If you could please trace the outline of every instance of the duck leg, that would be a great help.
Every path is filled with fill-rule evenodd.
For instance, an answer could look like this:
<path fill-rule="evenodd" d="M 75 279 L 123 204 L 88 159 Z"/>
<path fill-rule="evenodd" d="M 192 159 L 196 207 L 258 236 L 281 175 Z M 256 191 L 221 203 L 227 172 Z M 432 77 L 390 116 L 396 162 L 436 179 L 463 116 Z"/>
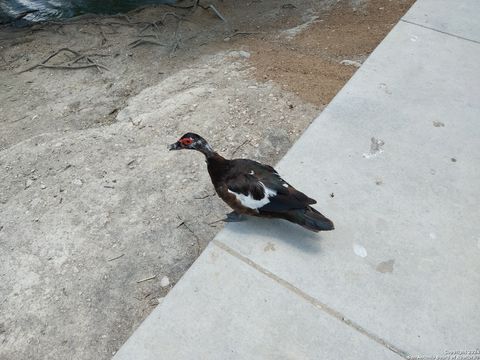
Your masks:
<path fill-rule="evenodd" d="M 227 214 L 225 219 L 222 220 L 225 222 L 239 222 L 245 220 L 245 217 L 241 214 L 238 213 L 234 211 L 231 212 Z"/>

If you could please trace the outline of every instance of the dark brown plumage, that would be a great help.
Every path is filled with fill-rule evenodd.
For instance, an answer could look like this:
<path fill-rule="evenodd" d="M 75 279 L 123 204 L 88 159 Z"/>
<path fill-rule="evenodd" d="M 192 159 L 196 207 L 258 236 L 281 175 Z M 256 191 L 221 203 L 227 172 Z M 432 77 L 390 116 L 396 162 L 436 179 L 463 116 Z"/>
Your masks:
<path fill-rule="evenodd" d="M 217 194 L 235 211 L 227 215 L 227 221 L 239 221 L 242 214 L 261 217 L 278 218 L 284 219 L 300 225 L 315 232 L 333 230 L 334 228 L 333 222 L 325 217 L 311 206 L 317 202 L 299 191 L 283 180 L 273 167 L 249 159 L 238 159 L 228 160 L 216 153 L 206 141 L 198 135 L 193 133 L 186 133 L 177 142 L 169 146 L 170 150 L 190 149 L 200 151 L 206 156 L 208 171 Z"/>

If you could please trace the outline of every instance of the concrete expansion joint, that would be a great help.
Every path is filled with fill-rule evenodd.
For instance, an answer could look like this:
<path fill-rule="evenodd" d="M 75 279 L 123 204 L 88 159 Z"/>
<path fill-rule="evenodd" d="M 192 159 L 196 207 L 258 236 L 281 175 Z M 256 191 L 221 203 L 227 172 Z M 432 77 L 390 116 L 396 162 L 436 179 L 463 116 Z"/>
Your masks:
<path fill-rule="evenodd" d="M 480 41 L 479 41 L 472 39 L 467 38 L 457 35 L 447 32 L 433 28 L 428 26 L 416 23 L 405 19 L 401 19 L 402 22 L 417 26 L 430 30 L 443 34 L 463 40 L 471 42 L 478 44 L 480 44 Z"/>
<path fill-rule="evenodd" d="M 259 265 L 222 242 L 218 240 L 212 240 L 211 242 L 219 248 L 261 273 L 298 296 L 311 304 L 316 308 L 321 310 L 362 334 L 400 356 L 406 359 L 410 358 L 408 353 L 378 336 L 370 332 L 355 322 L 347 318 L 341 313 L 323 303 L 317 299 L 311 296 L 292 284 Z"/>

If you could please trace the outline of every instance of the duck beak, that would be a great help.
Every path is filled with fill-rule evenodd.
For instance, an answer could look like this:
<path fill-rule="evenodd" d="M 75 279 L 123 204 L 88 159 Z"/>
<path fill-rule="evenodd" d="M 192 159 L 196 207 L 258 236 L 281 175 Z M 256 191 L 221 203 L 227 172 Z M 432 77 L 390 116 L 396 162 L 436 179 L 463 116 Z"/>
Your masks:
<path fill-rule="evenodd" d="M 169 151 L 174 150 L 179 150 L 183 148 L 181 147 L 179 142 L 175 142 L 177 143 L 170 144 L 168 147 Z"/>

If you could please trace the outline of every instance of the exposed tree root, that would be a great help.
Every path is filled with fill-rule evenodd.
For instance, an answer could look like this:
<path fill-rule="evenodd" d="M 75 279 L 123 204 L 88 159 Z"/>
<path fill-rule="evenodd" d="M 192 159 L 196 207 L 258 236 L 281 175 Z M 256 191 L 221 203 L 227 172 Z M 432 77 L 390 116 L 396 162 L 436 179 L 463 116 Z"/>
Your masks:
<path fill-rule="evenodd" d="M 36 68 L 62 69 L 67 70 L 72 70 L 90 68 L 96 68 L 100 73 L 102 69 L 109 71 L 110 69 L 104 65 L 100 64 L 96 62 L 89 57 L 94 56 L 109 56 L 102 54 L 82 54 L 74 50 L 67 48 L 61 48 L 39 63 L 32 66 L 17 73 L 18 74 L 30 71 Z M 75 58 L 65 63 L 57 64 L 47 64 L 47 62 L 62 52 L 66 52 L 72 54 L 76 56 Z M 87 63 L 81 64 L 77 63 L 84 59 Z"/>

